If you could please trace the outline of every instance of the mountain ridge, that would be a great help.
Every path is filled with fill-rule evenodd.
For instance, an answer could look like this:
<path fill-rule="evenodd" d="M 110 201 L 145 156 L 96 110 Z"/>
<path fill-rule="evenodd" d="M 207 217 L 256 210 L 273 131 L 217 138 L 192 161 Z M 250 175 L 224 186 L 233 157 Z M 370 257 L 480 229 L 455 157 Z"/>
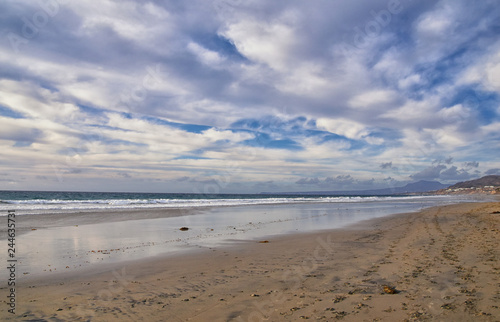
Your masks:
<path fill-rule="evenodd" d="M 453 185 L 448 187 L 448 189 L 472 188 L 483 188 L 489 186 L 500 186 L 500 175 L 488 175 L 490 176 L 485 176 L 478 179 L 461 182 L 459 182 Z"/>
<path fill-rule="evenodd" d="M 335 191 L 320 191 L 298 192 L 262 192 L 259 194 L 298 195 L 341 195 L 345 196 L 356 195 L 389 195 L 398 194 L 417 193 L 421 193 L 443 189 L 447 188 L 449 186 L 436 181 L 432 181 L 420 180 L 420 181 L 409 183 L 402 187 L 385 188 L 379 189 L 357 190 Z"/>

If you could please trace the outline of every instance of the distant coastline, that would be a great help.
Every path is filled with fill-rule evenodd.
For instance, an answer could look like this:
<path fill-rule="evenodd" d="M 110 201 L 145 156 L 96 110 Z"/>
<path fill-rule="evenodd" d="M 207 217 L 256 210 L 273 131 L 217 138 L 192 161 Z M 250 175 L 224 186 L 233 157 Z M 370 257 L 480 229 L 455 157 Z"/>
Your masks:
<path fill-rule="evenodd" d="M 444 189 L 441 189 L 433 193 L 439 195 L 445 195 L 468 194 L 480 194 L 495 195 L 500 194 L 500 176 L 496 175 L 490 175 L 474 180 L 462 182 L 457 183 Z"/>
<path fill-rule="evenodd" d="M 427 181 L 423 180 L 408 184 L 402 187 L 397 187 L 381 189 L 346 191 L 330 191 L 290 192 L 274 192 L 275 195 L 285 195 L 289 194 L 306 195 L 343 196 L 404 196 L 427 195 L 437 195 L 482 194 L 491 195 L 500 194 L 500 176 L 496 175 L 490 175 L 478 179 L 462 182 L 451 185 L 446 185 L 436 181 Z M 269 194 L 269 192 L 262 192 L 261 195 Z"/>

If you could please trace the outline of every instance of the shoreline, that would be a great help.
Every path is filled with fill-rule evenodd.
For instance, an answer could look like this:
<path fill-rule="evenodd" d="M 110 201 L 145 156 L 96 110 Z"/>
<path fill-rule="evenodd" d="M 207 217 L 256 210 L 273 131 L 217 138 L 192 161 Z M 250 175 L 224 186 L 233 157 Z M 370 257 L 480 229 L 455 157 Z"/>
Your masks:
<path fill-rule="evenodd" d="M 230 206 L 199 209 L 156 209 L 152 211 L 137 210 L 121 211 L 38 215 L 24 215 L 16 216 L 16 247 L 20 249 L 16 257 L 24 280 L 30 280 L 42 276 L 46 278 L 68 272 L 83 273 L 88 270 L 99 270 L 111 263 L 127 262 L 133 260 L 146 260 L 150 257 L 155 257 L 182 252 L 191 252 L 199 249 L 224 247 L 250 240 L 266 239 L 272 236 L 301 233 L 316 232 L 344 227 L 364 220 L 388 216 L 397 213 L 414 212 L 436 204 L 436 199 L 417 199 L 419 200 L 397 202 L 389 201 L 342 203 L 322 203 Z M 438 204 L 464 201 L 460 199 L 441 199 Z M 183 231 L 180 227 L 189 227 Z"/>
<path fill-rule="evenodd" d="M 69 280 L 77 278 L 81 275 L 90 276 L 97 276 L 102 273 L 107 273 L 125 267 L 145 264 L 154 266 L 165 261 L 174 261 L 190 259 L 195 256 L 209 256 L 210 252 L 219 251 L 226 251 L 236 253 L 254 247 L 261 247 L 254 244 L 263 244 L 281 242 L 285 242 L 290 240 L 297 241 L 314 238 L 319 236 L 369 230 L 380 226 L 386 222 L 391 222 L 404 216 L 410 216 L 418 212 L 409 212 L 407 213 L 397 213 L 381 217 L 366 219 L 346 226 L 341 228 L 327 229 L 303 232 L 290 232 L 285 234 L 271 235 L 256 239 L 227 239 L 227 244 L 210 247 L 197 247 L 199 248 L 187 247 L 182 250 L 170 253 L 164 253 L 149 257 L 138 259 L 127 260 L 116 262 L 106 263 L 99 267 L 91 267 L 75 272 L 64 272 L 49 276 L 38 276 L 23 283 L 27 284 L 38 283 L 44 283 L 48 281 L 58 283 L 59 280 Z M 165 218 L 161 216 L 156 216 L 150 217 L 146 215 L 142 218 L 133 219 L 127 216 L 125 220 L 135 220 Z M 112 220 L 102 222 L 117 222 Z M 239 207 L 237 206 L 226 206 L 229 207 Z"/>
<path fill-rule="evenodd" d="M 499 233 L 500 203 L 470 203 L 429 208 L 417 213 L 402 214 L 364 221 L 342 229 L 280 236 L 268 239 L 268 243 L 249 241 L 226 247 L 200 250 L 193 254 L 176 255 L 122 263 L 78 276 L 71 274 L 48 280 L 31 281 L 27 286 L 21 283 L 18 289 L 17 319 L 74 319 L 78 317 L 109 321 L 147 319 L 154 321 L 166 320 L 179 321 L 254 321 L 267 319 L 281 321 L 302 319 L 360 321 L 378 318 L 382 320 L 422 320 L 426 319 L 499 321 L 494 318 L 500 316 L 499 275 Z M 400 294 L 385 294 L 382 287 L 386 284 L 399 290 Z M 11 318 L 2 307 L 1 316 Z"/>
<path fill-rule="evenodd" d="M 307 203 L 295 202 L 285 203 L 279 203 L 262 204 L 250 205 L 219 205 L 215 206 L 183 207 L 147 208 L 91 209 L 67 212 L 59 211 L 52 213 L 45 210 L 37 214 L 20 214 L 16 213 L 16 217 L 21 225 L 16 225 L 16 232 L 19 236 L 33 230 L 81 225 L 108 223 L 136 220 L 168 218 L 196 215 L 219 209 L 250 207 L 268 207 L 272 208 L 277 207 L 281 207 L 307 205 L 329 205 L 334 206 L 341 203 L 333 203 L 313 202 Z M 7 226 L 3 225 L 0 228 L 0 240 L 7 239 Z M 438 196 L 430 195 L 426 197 L 440 197 Z M 483 198 L 491 196 L 484 195 Z M 486 202 L 479 199 L 480 202 Z"/>

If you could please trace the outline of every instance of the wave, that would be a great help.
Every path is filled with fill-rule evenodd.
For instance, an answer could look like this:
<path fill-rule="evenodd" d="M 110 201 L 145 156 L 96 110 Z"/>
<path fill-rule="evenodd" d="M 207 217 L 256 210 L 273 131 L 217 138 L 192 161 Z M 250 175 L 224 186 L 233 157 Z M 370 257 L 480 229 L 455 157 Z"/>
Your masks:
<path fill-rule="evenodd" d="M 389 196 L 385 197 L 377 196 L 350 196 L 348 197 L 285 197 L 238 199 L 107 199 L 85 200 L 38 199 L 26 200 L 4 200 L 0 201 L 0 210 L 5 208 L 28 211 L 45 210 L 84 210 L 117 209 L 152 208 L 193 208 L 206 207 L 229 206 L 254 205 L 289 204 L 298 203 L 346 203 L 369 202 L 395 200 L 412 200 L 421 198 L 421 196 L 403 196 L 399 197 Z"/>

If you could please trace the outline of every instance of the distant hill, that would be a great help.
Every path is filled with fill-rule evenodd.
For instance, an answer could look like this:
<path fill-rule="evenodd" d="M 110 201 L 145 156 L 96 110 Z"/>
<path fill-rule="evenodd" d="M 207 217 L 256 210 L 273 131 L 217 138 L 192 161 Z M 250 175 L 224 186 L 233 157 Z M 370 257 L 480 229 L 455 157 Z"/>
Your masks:
<path fill-rule="evenodd" d="M 473 188 L 481 188 L 489 186 L 500 186 L 500 176 L 498 175 L 489 175 L 491 176 L 487 176 L 474 180 L 473 180 L 462 182 L 457 183 L 449 187 L 448 189 Z"/>
<path fill-rule="evenodd" d="M 405 192 L 424 192 L 437 190 L 442 189 L 447 187 L 449 185 L 446 185 L 436 181 L 428 181 L 422 180 L 414 183 L 410 183 L 403 187 L 399 188 Z"/>
<path fill-rule="evenodd" d="M 418 193 L 432 191 L 446 188 L 448 186 L 436 181 L 429 181 L 421 180 L 421 181 L 410 183 L 402 187 L 398 187 L 381 189 L 364 190 L 346 191 L 322 191 L 300 192 L 280 192 L 276 193 L 268 192 L 263 192 L 260 194 L 265 194 L 302 195 L 335 195 L 340 196 L 363 195 L 391 195 L 395 194 Z"/>

